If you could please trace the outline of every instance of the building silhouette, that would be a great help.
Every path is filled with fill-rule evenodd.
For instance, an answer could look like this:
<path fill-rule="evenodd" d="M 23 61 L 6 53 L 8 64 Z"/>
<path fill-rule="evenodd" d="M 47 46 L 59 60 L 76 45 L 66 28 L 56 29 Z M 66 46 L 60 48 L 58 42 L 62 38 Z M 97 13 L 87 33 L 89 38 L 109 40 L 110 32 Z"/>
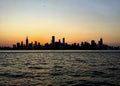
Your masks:
<path fill-rule="evenodd" d="M 17 45 L 17 49 L 20 49 L 20 43 L 18 41 Z"/>
<path fill-rule="evenodd" d="M 65 38 L 63 38 L 63 44 L 65 44 Z"/>
<path fill-rule="evenodd" d="M 98 42 L 98 47 L 99 49 L 103 49 L 103 39 L 101 37 L 100 40 Z"/>
<path fill-rule="evenodd" d="M 55 36 L 52 36 L 52 44 L 56 43 L 55 42 Z"/>
<path fill-rule="evenodd" d="M 22 40 L 21 43 L 21 49 L 24 49 L 24 45 Z"/>
<path fill-rule="evenodd" d="M 65 41 L 65 38 L 62 38 L 62 42 L 60 38 L 58 41 L 55 41 L 55 36 L 52 36 L 51 41 L 51 43 L 46 43 L 43 45 L 39 44 L 41 43 L 36 41 L 29 43 L 28 35 L 25 40 L 25 45 L 23 41 L 19 42 L 18 41 L 15 45 L 14 43 L 12 48 L 8 47 L 0 47 L 1 51 L 3 48 L 3 50 L 7 49 L 22 50 L 106 50 L 110 49 L 108 50 L 113 49 L 119 50 L 120 48 L 120 47 L 117 47 L 109 46 L 103 43 L 103 39 L 101 37 L 100 39 L 97 44 L 95 41 L 96 40 L 91 40 L 91 43 L 84 41 L 86 42 L 81 42 L 81 44 L 77 43 L 69 44 Z"/>
<path fill-rule="evenodd" d="M 95 41 L 96 40 L 91 40 L 91 49 L 96 50 L 97 49 L 97 45 Z"/>
<path fill-rule="evenodd" d="M 26 48 L 28 48 L 29 40 L 28 39 L 28 35 L 26 38 Z"/>

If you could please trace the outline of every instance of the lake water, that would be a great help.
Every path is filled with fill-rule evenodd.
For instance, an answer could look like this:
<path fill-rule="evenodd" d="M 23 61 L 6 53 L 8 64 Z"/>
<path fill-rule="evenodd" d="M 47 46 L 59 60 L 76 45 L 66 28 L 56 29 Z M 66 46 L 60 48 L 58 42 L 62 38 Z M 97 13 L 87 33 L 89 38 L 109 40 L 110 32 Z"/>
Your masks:
<path fill-rule="evenodd" d="M 16 85 L 19 86 L 97 86 L 120 86 L 120 51 L 84 51 L 80 50 L 75 51 L 71 50 L 55 51 L 48 50 L 40 51 L 19 51 L 15 50 L 17 51 L 0 51 L 0 86 Z"/>

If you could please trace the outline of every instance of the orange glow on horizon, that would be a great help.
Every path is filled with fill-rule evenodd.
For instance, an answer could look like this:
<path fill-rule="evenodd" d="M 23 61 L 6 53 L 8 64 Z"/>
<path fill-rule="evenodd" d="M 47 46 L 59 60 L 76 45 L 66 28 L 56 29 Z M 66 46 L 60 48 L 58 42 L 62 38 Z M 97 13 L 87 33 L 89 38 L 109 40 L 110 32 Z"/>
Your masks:
<path fill-rule="evenodd" d="M 62 39 L 64 37 L 66 38 L 66 42 L 71 44 L 72 43 L 76 42 L 77 43 L 81 43 L 82 41 L 86 41 L 91 42 L 89 41 L 94 40 L 97 42 L 102 37 L 104 41 L 105 44 L 116 45 L 120 46 L 120 34 L 119 36 L 120 30 L 120 7 L 118 3 L 120 2 L 119 0 L 112 1 L 105 1 L 106 3 L 103 1 L 97 0 L 99 1 L 92 0 L 88 4 L 88 0 L 44 0 L 19 0 L 21 1 L 14 0 L 8 1 L 10 0 L 0 0 L 0 7 L 1 5 L 0 12 L 0 46 L 7 46 L 5 45 L 11 46 L 16 43 L 19 42 L 23 41 L 25 43 L 26 36 L 30 37 L 29 38 L 29 42 L 39 41 L 42 45 L 45 43 L 50 43 L 51 41 L 51 36 L 55 36 L 56 37 L 56 41 L 58 41 L 58 39 Z M 41 5 L 42 3 L 46 6 Z"/>
<path fill-rule="evenodd" d="M 67 37 L 63 36 L 56 35 L 58 36 L 53 35 L 55 36 L 55 41 L 58 41 L 60 39 L 62 43 L 62 38 L 65 38 L 65 40 L 68 44 L 77 43 L 81 44 L 81 42 L 85 42 L 86 41 L 90 43 L 92 41 L 90 40 L 95 40 L 96 43 L 98 43 L 98 40 L 102 37 L 98 36 L 93 36 L 95 35 L 88 36 L 91 34 L 85 35 L 87 34 L 83 35 L 83 33 L 80 37 L 78 36 L 72 37 L 71 35 L 69 36 L 65 36 Z M 12 38 L 12 37 L 9 39 L 8 40 L 6 36 L 6 39 L 3 39 L 5 40 L 0 42 L 0 46 L 8 46 L 12 47 L 12 45 L 17 43 L 17 42 L 21 43 L 22 40 L 25 45 L 26 41 L 25 42 L 26 38 L 25 35 L 24 37 L 19 37 L 21 38 L 15 37 Z M 40 42 L 41 45 L 45 45 L 43 44 L 48 43 L 50 44 L 51 43 L 51 39 L 52 35 L 50 36 L 40 36 L 42 37 L 38 36 L 36 37 L 28 36 L 29 42 L 30 44 L 32 41 L 33 45 L 35 41 Z M 112 44 L 113 40 L 109 40 L 108 38 L 104 38 L 103 36 L 104 43 L 109 45 L 110 43 L 110 45 L 115 45 L 115 44 L 116 43 L 117 46 L 117 42 L 118 44 L 119 42 L 115 40 L 113 41 L 116 42 L 113 44 Z"/>

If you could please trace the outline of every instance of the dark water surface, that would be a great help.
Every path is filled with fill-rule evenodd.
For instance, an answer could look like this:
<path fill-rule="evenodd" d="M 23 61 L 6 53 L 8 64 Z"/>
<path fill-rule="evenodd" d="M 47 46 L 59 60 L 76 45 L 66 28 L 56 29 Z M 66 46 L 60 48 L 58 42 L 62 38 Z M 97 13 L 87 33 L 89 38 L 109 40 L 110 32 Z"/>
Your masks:
<path fill-rule="evenodd" d="M 68 50 L 70 51 L 65 50 L 67 51 L 0 51 L 0 86 L 16 85 L 19 86 L 97 86 L 120 86 L 120 51 L 73 51 Z"/>

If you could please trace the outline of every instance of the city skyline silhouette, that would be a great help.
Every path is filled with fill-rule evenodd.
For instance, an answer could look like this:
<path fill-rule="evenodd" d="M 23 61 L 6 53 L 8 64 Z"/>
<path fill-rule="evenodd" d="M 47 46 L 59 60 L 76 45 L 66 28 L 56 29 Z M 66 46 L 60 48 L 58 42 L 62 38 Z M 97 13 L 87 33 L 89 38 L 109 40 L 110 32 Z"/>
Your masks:
<path fill-rule="evenodd" d="M 87 42 L 88 41 L 83 41 L 80 43 L 75 43 L 75 42 L 71 44 L 67 43 L 65 38 L 63 36 L 62 40 L 60 39 L 56 40 L 56 37 L 54 36 L 52 36 L 51 41 L 50 43 L 46 43 L 42 45 L 41 46 L 40 42 L 37 41 L 31 42 L 30 41 L 28 37 L 29 36 L 26 36 L 25 43 L 23 41 L 15 43 L 14 43 L 12 47 L 4 46 L 5 47 L 0 47 L 1 50 L 8 50 L 6 49 L 15 50 L 118 50 L 120 49 L 119 45 L 118 47 L 112 46 L 110 46 L 106 44 L 104 44 L 103 38 L 100 38 L 98 42 L 94 41 L 96 40 L 91 40 L 91 43 Z"/>

